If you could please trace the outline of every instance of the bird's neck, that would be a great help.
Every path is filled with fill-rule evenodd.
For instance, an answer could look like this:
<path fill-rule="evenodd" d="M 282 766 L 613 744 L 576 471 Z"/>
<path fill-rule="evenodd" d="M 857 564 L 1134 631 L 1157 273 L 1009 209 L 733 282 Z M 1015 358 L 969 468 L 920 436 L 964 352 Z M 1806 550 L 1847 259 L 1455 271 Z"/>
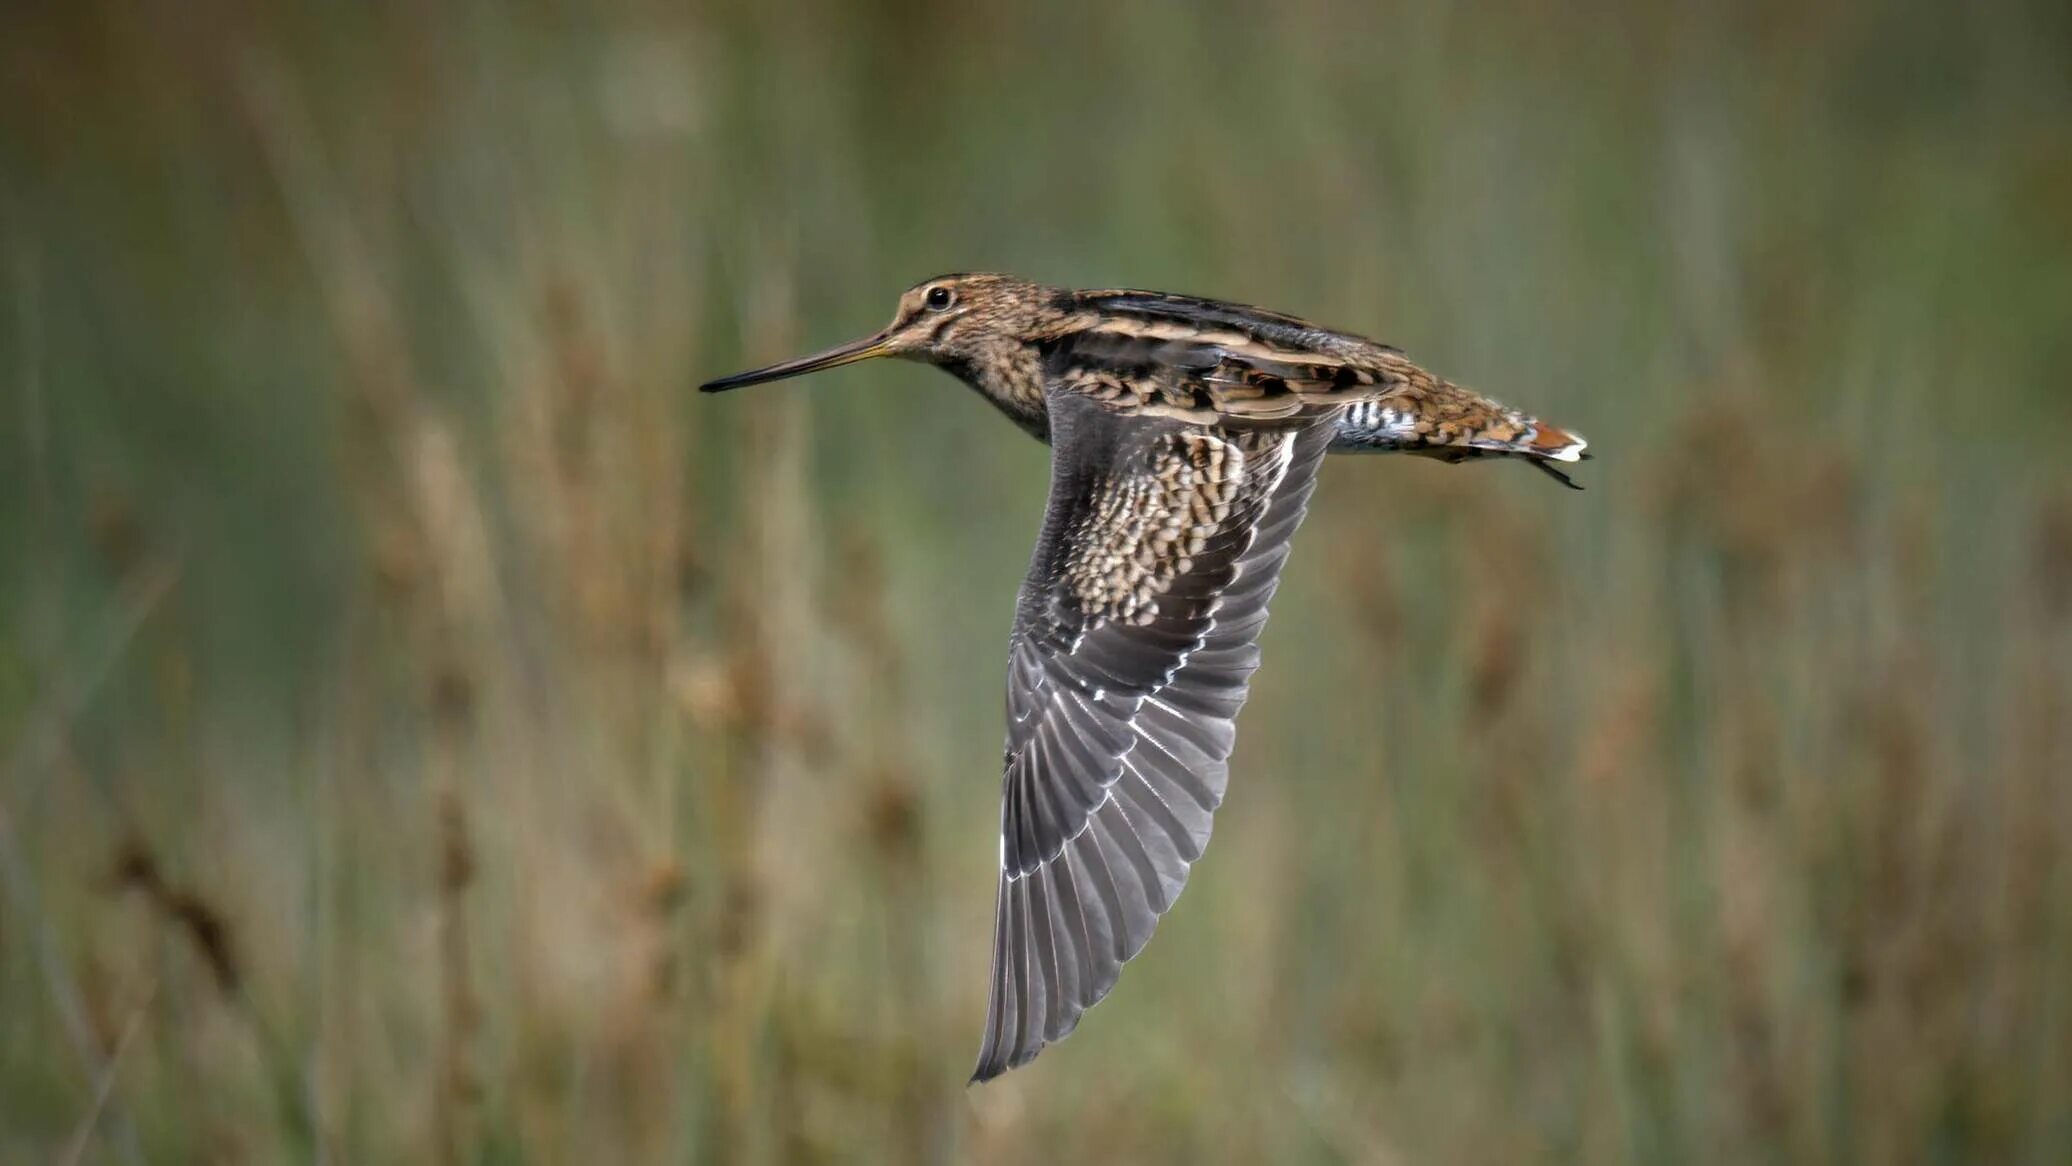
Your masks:
<path fill-rule="evenodd" d="M 1041 357 L 1034 347 L 1018 343 L 1002 342 L 969 353 L 938 360 L 940 366 L 971 386 L 1021 428 L 1039 440 L 1047 442 L 1049 429 Z"/>

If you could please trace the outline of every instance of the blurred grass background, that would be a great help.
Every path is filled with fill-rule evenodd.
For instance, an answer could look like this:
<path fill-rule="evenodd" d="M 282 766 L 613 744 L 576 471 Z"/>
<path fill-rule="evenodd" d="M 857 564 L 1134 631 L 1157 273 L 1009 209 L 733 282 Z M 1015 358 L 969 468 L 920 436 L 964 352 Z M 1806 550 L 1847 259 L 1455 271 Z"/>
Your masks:
<path fill-rule="evenodd" d="M 642 3 L 141 3 L 9 5 L 0 15 L 0 1150 L 2 1161 L 326 1161 L 2064 1161 L 2072 1115 L 2072 17 L 2062 5 L 1448 5 Z M 994 1087 L 964 1089 L 986 999 L 1004 635 L 1043 497 L 1045 452 L 939 373 L 877 365 L 716 400 L 696 381 L 874 329 L 913 280 L 990 268 L 1069 285 L 1157 286 L 1262 303 L 1396 342 L 1433 368 L 1590 434 L 1600 455 L 1573 496 L 1514 466 L 1334 460 L 1285 581 L 1214 846 L 1173 916 L 1077 1036 Z"/>

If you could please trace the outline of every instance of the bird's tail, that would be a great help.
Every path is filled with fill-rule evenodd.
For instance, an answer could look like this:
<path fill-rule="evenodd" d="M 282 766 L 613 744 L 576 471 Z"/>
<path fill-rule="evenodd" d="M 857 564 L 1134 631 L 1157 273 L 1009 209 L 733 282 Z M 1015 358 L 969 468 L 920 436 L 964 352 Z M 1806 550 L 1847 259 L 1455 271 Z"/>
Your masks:
<path fill-rule="evenodd" d="M 1340 431 L 1333 450 L 1391 451 L 1413 453 L 1454 462 L 1489 456 L 1521 457 L 1571 488 L 1581 489 L 1554 463 L 1572 463 L 1589 459 L 1587 440 L 1577 433 L 1544 422 L 1453 383 L 1429 377 L 1419 384 L 1416 380 L 1392 392 L 1347 406 L 1340 419 Z"/>

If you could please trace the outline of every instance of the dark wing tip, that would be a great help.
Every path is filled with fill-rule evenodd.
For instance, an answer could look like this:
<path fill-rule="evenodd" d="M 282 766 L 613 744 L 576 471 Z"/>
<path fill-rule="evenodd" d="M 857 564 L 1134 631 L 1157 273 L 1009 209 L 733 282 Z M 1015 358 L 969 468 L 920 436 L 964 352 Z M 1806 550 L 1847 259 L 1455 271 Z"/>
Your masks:
<path fill-rule="evenodd" d="M 966 1085 L 967 1089 L 988 1083 L 1000 1077 L 1010 1070 L 1026 1062 L 1028 1058 L 1018 1061 L 1011 1060 L 995 1052 L 989 1050 L 982 1053 Z"/>
<path fill-rule="evenodd" d="M 989 1061 L 983 1060 L 976 1066 L 966 1085 L 967 1089 L 991 1083 L 1011 1070 L 1022 1067 L 1034 1059 L 1034 1051 L 1030 1055 L 1011 1060 L 996 1057 Z M 1037 1051 L 1041 1050 L 1046 1044 L 1038 1044 Z"/>

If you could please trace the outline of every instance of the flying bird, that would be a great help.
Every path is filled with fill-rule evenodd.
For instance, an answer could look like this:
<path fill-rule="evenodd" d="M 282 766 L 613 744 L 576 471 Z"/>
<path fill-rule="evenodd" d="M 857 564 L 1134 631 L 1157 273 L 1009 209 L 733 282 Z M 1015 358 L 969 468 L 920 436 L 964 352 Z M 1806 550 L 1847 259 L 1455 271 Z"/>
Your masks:
<path fill-rule="evenodd" d="M 928 280 L 904 292 L 892 322 L 873 335 L 808 356 L 705 383 L 712 393 L 890 356 L 930 363 L 959 378 L 1052 451 L 1049 498 L 1010 634 L 997 902 L 990 999 L 974 1083 L 1022 1065 L 1073 1030 L 1084 1011 L 1105 996 L 1179 894 L 1210 836 L 1270 600 L 1326 453 L 1395 451 L 1445 459 L 1518 458 L 1573 488 L 1561 465 L 1585 459 L 1586 440 L 1433 375 L 1387 345 L 1240 304 L 1139 290 L 1066 291 L 996 274 L 954 274 Z"/>

